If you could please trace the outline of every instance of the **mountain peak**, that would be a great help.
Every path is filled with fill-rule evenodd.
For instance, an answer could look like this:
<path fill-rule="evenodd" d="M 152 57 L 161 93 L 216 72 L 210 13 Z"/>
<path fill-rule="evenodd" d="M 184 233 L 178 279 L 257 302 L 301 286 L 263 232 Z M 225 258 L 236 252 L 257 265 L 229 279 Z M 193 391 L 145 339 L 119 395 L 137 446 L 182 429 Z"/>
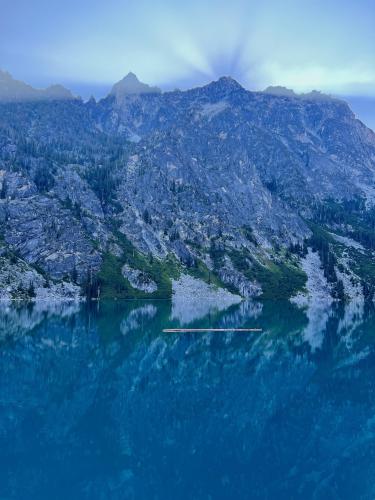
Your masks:
<path fill-rule="evenodd" d="M 125 80 L 129 80 L 127 81 L 131 80 L 139 82 L 139 80 L 135 73 L 131 72 L 130 72 L 122 79 Z"/>
<path fill-rule="evenodd" d="M 158 94 L 162 91 L 157 87 L 153 87 L 139 81 L 139 80 L 135 74 L 130 71 L 125 77 L 114 85 L 110 93 L 111 96 L 114 96 L 118 99 L 128 95 L 151 94 Z"/>
<path fill-rule="evenodd" d="M 45 92 L 45 96 L 51 99 L 74 99 L 74 97 L 70 90 L 59 84 L 54 84 L 45 89 L 44 94 Z"/>
<path fill-rule="evenodd" d="M 35 98 L 37 91 L 33 88 L 25 83 L 21 81 L 14 79 L 10 73 L 2 70 L 0 70 L 0 101 L 4 101 L 27 100 Z"/>
<path fill-rule="evenodd" d="M 244 90 L 244 88 L 233 78 L 229 76 L 222 76 L 217 80 L 212 82 L 205 86 L 205 88 L 212 90 L 216 92 L 225 93 L 231 92 L 237 90 Z"/>
<path fill-rule="evenodd" d="M 7 102 L 51 100 L 70 100 L 75 98 L 70 91 L 61 85 L 52 85 L 45 89 L 36 89 L 22 81 L 14 79 L 10 73 L 0 70 L 0 101 Z"/>
<path fill-rule="evenodd" d="M 235 89 L 235 88 L 239 89 L 243 89 L 243 88 L 235 79 L 230 76 L 222 76 L 215 82 L 212 83 L 221 84 L 219 85 L 223 86 Z"/>

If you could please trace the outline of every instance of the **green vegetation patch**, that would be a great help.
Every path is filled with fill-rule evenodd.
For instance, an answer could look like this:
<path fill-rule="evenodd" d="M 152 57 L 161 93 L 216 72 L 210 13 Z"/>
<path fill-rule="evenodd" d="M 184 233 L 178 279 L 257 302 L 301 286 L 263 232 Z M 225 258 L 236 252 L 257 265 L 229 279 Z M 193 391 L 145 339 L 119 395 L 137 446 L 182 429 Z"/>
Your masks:
<path fill-rule="evenodd" d="M 235 250 L 230 251 L 230 257 L 236 269 L 241 272 L 249 279 L 253 281 L 255 280 L 262 285 L 262 292 L 261 299 L 287 299 L 304 289 L 307 279 L 306 275 L 291 258 L 283 262 L 275 262 L 267 259 L 261 263 L 255 260 L 246 250 L 241 251 Z"/>
<path fill-rule="evenodd" d="M 159 260 L 151 255 L 147 256 L 140 253 L 135 248 L 122 233 L 116 231 L 117 241 L 123 252 L 122 256 L 118 257 L 110 253 L 105 254 L 101 269 L 98 275 L 98 281 L 101 291 L 101 298 L 150 298 L 161 299 L 170 298 L 172 294 L 172 278 L 178 278 L 179 274 L 179 267 L 175 258 L 170 256 L 163 260 Z M 148 275 L 157 285 L 158 289 L 153 293 L 149 293 L 133 288 L 130 284 L 128 280 L 124 278 L 121 271 L 124 264 L 128 264 L 130 267 L 141 271 Z"/>
<path fill-rule="evenodd" d="M 193 277 L 201 280 L 208 284 L 210 284 L 221 288 L 225 288 L 234 293 L 238 294 L 238 290 L 233 289 L 226 284 L 223 283 L 214 271 L 212 271 L 207 267 L 205 263 L 200 260 L 196 260 L 195 265 L 186 268 L 186 273 Z"/>
<path fill-rule="evenodd" d="M 345 200 L 340 202 L 332 200 L 327 200 L 315 209 L 314 220 L 317 224 L 331 227 L 340 224 L 343 230 L 341 232 L 343 236 L 348 236 L 360 243 L 366 248 L 370 250 L 375 250 L 375 207 L 367 208 L 364 198 L 356 198 L 353 200 Z"/>

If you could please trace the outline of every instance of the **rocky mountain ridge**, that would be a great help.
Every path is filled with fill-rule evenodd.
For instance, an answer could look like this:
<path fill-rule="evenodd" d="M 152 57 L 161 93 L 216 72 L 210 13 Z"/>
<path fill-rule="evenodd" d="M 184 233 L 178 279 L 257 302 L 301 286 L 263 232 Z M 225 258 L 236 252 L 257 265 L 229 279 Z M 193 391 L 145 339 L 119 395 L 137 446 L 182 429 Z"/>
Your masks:
<path fill-rule="evenodd" d="M 157 87 L 152 87 L 139 81 L 137 77 L 134 73 L 130 72 L 120 81 L 113 86 L 109 95 L 114 96 L 117 101 L 119 101 L 126 96 L 131 95 L 154 94 L 160 94 L 162 90 Z"/>
<path fill-rule="evenodd" d="M 332 297 L 336 299 L 354 299 L 353 290 L 361 289 L 360 298 L 372 299 L 375 291 L 374 238 L 375 162 L 375 134 L 358 121 L 345 102 L 330 97 L 247 91 L 233 79 L 224 77 L 206 86 L 186 91 L 164 92 L 141 83 L 130 73 L 104 100 L 83 102 L 79 99 L 13 99 L 0 103 L 0 251 L 3 298 L 37 297 L 34 283 L 6 286 L 4 276 L 23 274 L 25 264 L 41 277 L 46 288 L 63 285 L 74 296 L 73 289 L 88 297 L 170 297 L 174 280 L 187 273 L 192 276 L 245 297 L 282 298 L 311 294 L 304 261 L 311 252 L 315 253 Z M 361 246 L 356 248 L 347 241 L 355 241 Z"/>
<path fill-rule="evenodd" d="M 21 81 L 14 79 L 8 72 L 0 70 L 0 102 L 17 102 L 43 100 L 67 100 L 74 99 L 73 94 L 67 89 L 61 85 L 57 84 L 51 85 L 45 89 L 37 89 Z"/>

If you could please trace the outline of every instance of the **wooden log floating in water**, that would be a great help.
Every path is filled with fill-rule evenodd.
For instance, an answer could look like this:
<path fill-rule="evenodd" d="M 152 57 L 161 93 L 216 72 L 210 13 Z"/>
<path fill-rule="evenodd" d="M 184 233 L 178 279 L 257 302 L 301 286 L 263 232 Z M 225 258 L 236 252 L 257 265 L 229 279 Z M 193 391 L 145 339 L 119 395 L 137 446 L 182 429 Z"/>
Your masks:
<path fill-rule="evenodd" d="M 230 328 L 212 328 L 192 329 L 184 328 L 182 329 L 162 329 L 163 333 L 189 333 L 212 332 L 262 332 L 263 330 L 259 328 L 251 328 L 247 329 L 243 328 L 242 329 Z"/>

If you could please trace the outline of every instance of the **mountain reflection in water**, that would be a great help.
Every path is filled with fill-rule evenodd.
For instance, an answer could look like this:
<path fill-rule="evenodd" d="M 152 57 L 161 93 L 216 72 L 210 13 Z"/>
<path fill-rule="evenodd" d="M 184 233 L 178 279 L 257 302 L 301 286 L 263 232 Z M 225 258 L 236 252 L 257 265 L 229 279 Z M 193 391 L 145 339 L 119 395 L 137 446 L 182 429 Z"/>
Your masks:
<path fill-rule="evenodd" d="M 7 499 L 232 499 L 373 499 L 375 494 L 375 314 L 373 309 L 357 304 L 303 311 L 285 302 L 242 303 L 220 312 L 210 309 L 208 314 L 190 322 L 187 314 L 178 315 L 169 301 L 118 301 L 89 304 L 0 305 L 0 499 Z M 162 328 L 179 328 L 187 325 L 197 328 L 263 328 L 263 333 L 162 334 Z"/>

